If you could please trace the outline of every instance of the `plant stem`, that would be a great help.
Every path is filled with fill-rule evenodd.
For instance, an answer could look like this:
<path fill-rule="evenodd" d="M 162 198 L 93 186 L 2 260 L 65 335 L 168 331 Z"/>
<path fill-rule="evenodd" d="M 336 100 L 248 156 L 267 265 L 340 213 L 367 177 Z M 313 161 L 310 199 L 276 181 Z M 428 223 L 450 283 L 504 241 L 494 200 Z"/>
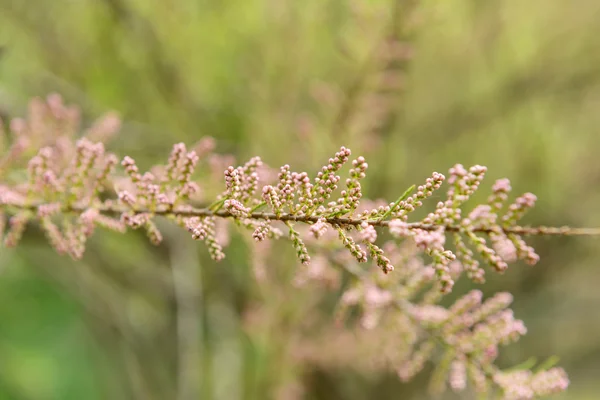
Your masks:
<path fill-rule="evenodd" d="M 196 217 L 237 218 L 228 211 L 213 211 L 208 208 L 193 208 L 171 209 L 167 207 L 159 207 L 155 210 L 143 209 L 132 210 L 126 207 L 111 205 L 101 205 L 92 207 L 106 215 L 117 216 L 125 212 L 140 214 L 150 213 L 157 216 L 174 217 Z M 248 218 L 255 220 L 261 220 L 298 222 L 312 224 L 323 218 L 328 224 L 340 226 L 359 226 L 364 222 L 376 227 L 385 227 L 390 225 L 390 220 L 374 220 L 355 218 L 298 215 L 287 213 L 252 212 Z M 600 228 L 549 227 L 545 226 L 508 226 L 500 228 L 504 234 L 515 234 L 529 236 L 600 236 Z M 442 228 L 448 232 L 464 232 L 464 227 L 451 224 L 425 224 L 420 222 L 406 223 L 409 230 L 418 229 L 430 231 Z M 13 213 L 20 211 L 29 211 L 34 212 L 45 203 L 38 203 L 34 204 L 13 205 L 0 204 L 0 209 L 4 207 Z M 70 206 L 65 204 L 61 209 L 61 213 L 68 213 L 81 214 L 90 207 L 75 204 Z M 490 228 L 478 226 L 470 231 L 474 232 L 485 233 L 498 233 L 498 227 Z"/>

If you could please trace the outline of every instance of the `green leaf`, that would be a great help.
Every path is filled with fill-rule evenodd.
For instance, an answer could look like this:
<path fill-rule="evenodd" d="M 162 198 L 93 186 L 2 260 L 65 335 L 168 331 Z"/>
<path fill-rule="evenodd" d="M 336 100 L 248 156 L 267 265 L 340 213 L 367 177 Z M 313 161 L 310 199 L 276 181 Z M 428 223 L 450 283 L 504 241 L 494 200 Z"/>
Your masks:
<path fill-rule="evenodd" d="M 406 200 L 414 190 L 416 186 L 417 185 L 413 185 L 407 189 L 395 202 L 391 208 L 390 206 L 390 210 L 386 212 L 383 216 L 378 219 L 377 221 L 381 221 L 387 218 L 398 205 L 401 201 Z"/>
<path fill-rule="evenodd" d="M 553 367 L 558 363 L 560 359 L 558 356 L 554 355 L 552 356 L 551 356 L 543 362 L 537 367 L 536 368 L 534 372 L 540 372 L 545 371 Z"/>
<path fill-rule="evenodd" d="M 520 364 L 504 370 L 503 372 L 508 372 L 525 370 L 529 370 L 534 367 L 534 366 L 537 362 L 537 358 L 535 357 L 530 357 L 530 358 Z"/>
<path fill-rule="evenodd" d="M 228 198 L 229 197 L 225 197 L 224 199 L 218 200 L 214 202 L 210 205 L 209 204 L 208 209 L 214 212 L 216 212 L 222 207 L 224 203 Z"/>
<path fill-rule="evenodd" d="M 327 214 L 327 218 L 337 218 L 347 214 L 351 212 L 352 211 L 347 209 L 345 210 L 344 210 L 332 213 L 328 215 Z"/>
<path fill-rule="evenodd" d="M 258 204 L 250 210 L 250 214 L 251 213 L 255 212 L 267 204 L 264 200 L 263 202 L 262 202 Z"/>

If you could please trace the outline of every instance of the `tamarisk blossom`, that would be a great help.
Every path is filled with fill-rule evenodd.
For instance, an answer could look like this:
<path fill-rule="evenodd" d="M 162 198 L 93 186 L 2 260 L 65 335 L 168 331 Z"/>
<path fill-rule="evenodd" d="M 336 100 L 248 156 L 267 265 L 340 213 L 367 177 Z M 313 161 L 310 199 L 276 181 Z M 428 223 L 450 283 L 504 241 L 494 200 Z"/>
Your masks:
<path fill-rule="evenodd" d="M 375 332 L 388 318 L 398 323 L 404 348 L 388 363 L 403 381 L 411 379 L 432 359 L 439 360 L 429 385 L 436 394 L 448 386 L 459 393 L 469 385 L 483 393 L 495 387 L 508 399 L 528 399 L 564 391 L 570 382 L 560 367 L 539 371 L 501 371 L 494 363 L 501 346 L 514 342 L 527 332 L 525 326 L 508 307 L 512 301 L 510 293 L 501 293 L 484 300 L 481 290 L 472 290 L 445 308 L 439 303 L 463 275 L 477 284 L 485 282 L 485 266 L 503 274 L 511 263 L 521 260 L 534 265 L 540 258 L 522 237 L 528 234 L 600 233 L 595 231 L 521 227 L 518 223 L 535 204 L 536 196 L 527 192 L 508 204 L 511 186 L 507 178 L 496 181 L 487 202 L 466 210 L 464 205 L 481 187 L 488 168 L 478 165 L 467 168 L 457 163 L 445 175 L 435 171 L 424 182 L 405 191 L 394 201 L 368 202 L 362 188 L 369 166 L 364 156 L 353 158 L 351 150 L 341 146 L 314 175 L 305 171 L 295 171 L 288 163 L 265 174 L 265 163 L 257 156 L 236 167 L 230 157 L 214 154 L 215 140 L 206 137 L 189 149 L 183 142 L 174 145 L 165 163 L 143 172 L 130 155 L 120 160 L 102 144 L 112 137 L 122 124 L 116 113 L 109 113 L 91 125 L 79 139 L 75 137 L 80 125 L 79 110 L 64 105 L 60 96 L 53 95 L 44 101 L 37 99 L 31 102 L 28 119 L 13 119 L 9 125 L 12 136 L 11 145 L 0 159 L 0 229 L 5 247 L 16 247 L 31 222 L 40 225 L 53 249 L 76 259 L 83 258 L 87 242 L 99 227 L 122 233 L 129 229 L 143 229 L 152 245 L 160 245 L 164 237 L 156 222 L 159 217 L 171 220 L 188 232 L 192 239 L 203 242 L 214 261 L 224 260 L 229 225 L 247 231 L 252 243 L 287 237 L 300 265 L 296 283 L 303 286 L 312 281 L 327 281 L 329 286 L 342 293 L 335 319 L 342 324 L 349 310 L 356 307 L 359 327 Z M 410 215 L 425 203 L 447 183 L 446 199 L 437 203 L 423 219 L 410 220 Z M 199 194 L 216 192 L 213 202 L 198 204 Z M 217 176 L 220 181 L 218 188 L 204 180 Z M 202 165 L 210 171 L 209 178 L 202 174 Z M 261 266 L 259 275 L 265 280 L 266 271 Z M 264 263 L 265 254 L 254 257 Z M 350 168 L 343 179 L 346 164 Z M 12 177 L 26 177 L 16 182 Z"/>

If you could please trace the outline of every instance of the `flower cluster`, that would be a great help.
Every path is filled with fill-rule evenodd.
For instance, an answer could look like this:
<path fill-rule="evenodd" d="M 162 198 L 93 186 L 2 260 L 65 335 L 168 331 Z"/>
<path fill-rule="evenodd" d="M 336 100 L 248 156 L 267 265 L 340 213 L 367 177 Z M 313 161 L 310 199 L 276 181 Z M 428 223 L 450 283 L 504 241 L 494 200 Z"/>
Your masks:
<path fill-rule="evenodd" d="M 438 305 L 441 295 L 434 265 L 426 264 L 417 256 L 422 251 L 413 243 L 405 243 L 399 247 L 389 240 L 383 246 L 394 262 L 404 267 L 387 276 L 383 275 L 375 267 L 369 270 L 361 269 L 357 261 L 340 253 L 328 254 L 329 262 L 320 262 L 321 267 L 308 276 L 300 272 L 303 284 L 306 280 L 321 281 L 332 281 L 332 272 L 347 273 L 351 283 L 345 287 L 336 315 L 337 324 L 352 324 L 358 314 L 357 323 L 361 330 L 372 333 L 363 339 L 370 342 L 383 340 L 385 351 L 375 352 L 366 359 L 363 354 L 356 356 L 364 362 L 395 370 L 402 382 L 410 380 L 423 369 L 431 359 L 436 366 L 429 382 L 431 394 L 438 394 L 448 389 L 462 393 L 469 388 L 486 397 L 499 390 L 504 399 L 532 399 L 566 390 L 569 382 L 564 370 L 550 365 L 542 366 L 534 373 L 529 370 L 501 370 L 494 363 L 499 353 L 499 348 L 514 342 L 527 332 L 524 323 L 514 317 L 513 311 L 508 308 L 513 300 L 511 294 L 504 292 L 485 299 L 481 290 L 472 290 L 459 298 L 447 308 Z M 310 343 L 302 345 L 301 356 L 313 363 L 332 364 L 353 364 L 351 347 L 362 349 L 361 343 L 355 346 L 341 345 L 340 349 L 312 352 Z M 449 274 L 455 280 L 467 272 L 461 263 L 454 261 L 449 265 Z M 357 331 L 353 340 L 362 341 L 362 333 Z M 333 341 L 344 343 L 341 338 Z M 389 332 L 395 335 L 391 340 Z"/>
<path fill-rule="evenodd" d="M 369 167 L 362 155 L 353 159 L 351 150 L 342 146 L 313 177 L 306 171 L 293 171 L 289 164 L 270 174 L 258 156 L 239 166 L 223 166 L 219 173 L 223 189 L 210 204 L 204 201 L 202 181 L 195 180 L 196 168 L 204 162 L 212 172 L 221 167 L 226 158 L 213 154 L 214 142 L 206 138 L 190 149 L 184 143 L 175 144 L 166 163 L 143 173 L 133 158 L 126 156 L 120 161 L 102 144 L 118 130 L 120 123 L 115 114 L 109 114 L 78 137 L 79 114 L 76 108 L 64 106 L 59 96 L 52 95 L 45 102 L 36 98 L 31 104 L 28 119 L 14 119 L 10 124 L 11 138 L 0 161 L 0 234 L 6 247 L 16 247 L 29 223 L 38 223 L 57 252 L 79 259 L 83 256 L 86 242 L 97 226 L 120 232 L 130 229 L 144 229 L 151 243 L 160 244 L 163 237 L 155 222 L 158 217 L 166 217 L 190 232 L 192 239 L 203 241 L 214 261 L 225 258 L 224 220 L 249 231 L 256 242 L 287 235 L 305 272 L 296 282 L 303 283 L 327 276 L 328 282 L 335 282 L 333 268 L 354 278 L 351 285 L 345 288 L 338 308 L 337 321 L 344 321 L 347 310 L 356 306 L 361 310 L 360 326 L 368 330 L 376 329 L 384 318 L 402 322 L 404 350 L 392 362 L 402 380 L 410 379 L 441 349 L 441 357 L 432 379 L 432 391 L 439 392 L 447 386 L 456 391 L 464 390 L 469 382 L 478 392 L 487 392 L 492 384 L 509 398 L 527 399 L 564 390 L 569 383 L 563 371 L 556 368 L 534 373 L 527 371 L 502 371 L 493 365 L 500 346 L 516 341 L 527 330 L 508 308 L 512 298 L 504 292 L 484 301 L 481 291 L 474 290 L 460 298 L 448 309 L 437 305 L 462 274 L 476 283 L 484 282 L 484 263 L 499 273 L 507 270 L 508 264 L 520 260 L 534 265 L 540 258 L 522 237 L 527 234 L 565 234 L 565 229 L 519 227 L 518 222 L 535 203 L 537 197 L 527 192 L 508 205 L 511 183 L 505 179 L 497 180 L 486 203 L 465 211 L 464 205 L 480 187 L 487 169 L 478 165 L 466 168 L 457 163 L 446 176 L 435 171 L 422 185 L 410 187 L 393 202 L 366 202 L 361 184 Z M 421 220 L 409 221 L 409 216 L 446 183 L 446 198 Z M 347 179 L 342 177 L 348 163 Z"/>

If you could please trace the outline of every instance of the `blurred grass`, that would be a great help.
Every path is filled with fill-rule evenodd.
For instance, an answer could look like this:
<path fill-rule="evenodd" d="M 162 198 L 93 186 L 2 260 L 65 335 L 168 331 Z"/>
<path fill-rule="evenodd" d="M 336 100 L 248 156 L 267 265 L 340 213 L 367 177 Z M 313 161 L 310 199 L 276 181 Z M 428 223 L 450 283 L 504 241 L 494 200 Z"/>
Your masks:
<path fill-rule="evenodd" d="M 368 196 L 394 198 L 410 184 L 421 181 L 433 170 L 445 171 L 456 162 L 489 166 L 488 184 L 497 177 L 510 177 L 517 192 L 533 191 L 540 201 L 528 219 L 531 224 L 600 226 L 600 165 L 597 154 L 600 147 L 600 4 L 592 0 L 559 1 L 457 0 L 452 2 L 387 0 L 356 2 L 333 0 L 280 1 L 106 0 L 0 0 L 0 113 L 3 117 L 23 114 L 28 98 L 55 90 L 82 107 L 88 120 L 111 108 L 120 112 L 125 120 L 124 132 L 111 145 L 119 154 L 132 154 L 144 167 L 164 159 L 172 142 L 192 143 L 204 135 L 217 137 L 219 150 L 234 153 L 240 160 L 256 154 L 272 165 L 291 163 L 295 168 L 317 168 L 341 144 L 362 151 L 370 163 Z M 173 305 L 168 293 L 170 244 L 153 250 L 140 235 L 128 234 L 125 238 L 103 233 L 96 236 L 83 264 L 74 264 L 47 251 L 42 240 L 31 239 L 23 250 L 1 254 L 0 348 L 1 354 L 0 399 L 126 398 L 170 398 L 174 325 L 167 312 Z M 402 387 L 392 375 L 361 379 L 351 372 L 297 367 L 287 353 L 295 325 L 310 312 L 308 295 L 290 288 L 257 289 L 246 261 L 248 248 L 235 236 L 224 264 L 212 265 L 201 248 L 203 358 L 202 389 L 206 398 L 293 398 L 293 390 L 278 395 L 277 389 L 301 379 L 307 388 L 306 398 L 420 398 L 424 380 Z M 503 277 L 491 277 L 486 290 L 510 290 L 516 295 L 515 313 L 528 324 L 529 335 L 505 351 L 501 362 L 517 363 L 529 356 L 559 355 L 573 382 L 565 399 L 592 399 L 600 390 L 600 322 L 594 311 L 600 304 L 597 269 L 600 256 L 597 239 L 550 238 L 534 240 L 543 260 L 536 268 L 516 267 Z M 374 50 L 389 34 L 412 48 L 413 58 L 394 66 L 402 82 L 377 130 L 361 126 L 376 109 L 363 106 L 361 93 L 379 90 L 372 79 Z M 256 301 L 275 303 L 268 307 L 270 319 L 262 332 L 249 334 L 242 326 L 244 310 Z M 123 370 L 135 375 L 132 365 L 158 365 L 166 359 L 168 363 L 141 375 L 141 389 L 124 390 Z M 134 347 L 143 360 L 120 359 L 118 346 Z M 282 280 L 290 277 L 294 262 L 279 266 Z M 94 290 L 77 294 L 78 278 Z M 107 315 L 124 319 L 111 328 Z M 347 109 L 361 118 L 343 118 Z M 81 307 L 81 298 L 92 302 Z"/>

